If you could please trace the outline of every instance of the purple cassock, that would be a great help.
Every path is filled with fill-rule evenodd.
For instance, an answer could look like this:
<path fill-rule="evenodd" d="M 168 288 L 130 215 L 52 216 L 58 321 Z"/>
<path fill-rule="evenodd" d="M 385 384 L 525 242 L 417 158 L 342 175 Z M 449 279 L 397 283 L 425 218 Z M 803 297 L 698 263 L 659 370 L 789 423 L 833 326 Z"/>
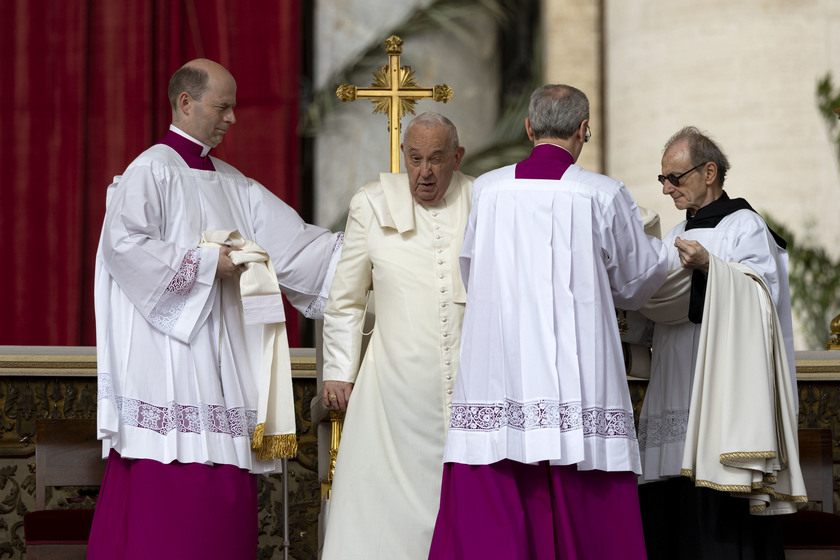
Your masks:
<path fill-rule="evenodd" d="M 429 558 L 436 560 L 465 560 L 493 558 L 546 559 L 580 559 L 601 560 L 609 558 L 646 559 L 635 473 L 631 471 L 609 472 L 598 470 L 578 470 L 577 465 L 549 465 L 548 461 L 528 464 L 504 458 L 490 464 L 467 464 L 448 462 L 444 466 L 440 506 Z M 573 156 L 565 149 L 551 144 L 536 145 L 529 158 L 515 165 L 515 178 L 560 180 L 574 162 Z"/>
<path fill-rule="evenodd" d="M 184 558 L 255 559 L 257 551 L 258 512 L 257 497 L 257 475 L 232 465 L 171 462 L 167 464 L 148 459 L 125 459 L 112 449 L 109 456 L 105 474 L 96 507 L 87 556 L 89 560 L 125 560 L 161 558 L 180 559 Z M 176 151 L 191 168 L 215 171 L 208 149 L 170 130 L 161 142 Z"/>

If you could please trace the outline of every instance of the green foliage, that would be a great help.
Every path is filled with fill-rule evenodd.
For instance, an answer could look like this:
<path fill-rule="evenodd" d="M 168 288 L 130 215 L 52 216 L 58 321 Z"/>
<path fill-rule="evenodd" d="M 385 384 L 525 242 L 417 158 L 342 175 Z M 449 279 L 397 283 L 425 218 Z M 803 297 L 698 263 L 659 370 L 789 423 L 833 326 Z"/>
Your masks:
<path fill-rule="evenodd" d="M 824 349 L 829 337 L 831 320 L 840 312 L 840 261 L 835 261 L 824 248 L 814 243 L 809 239 L 797 240 L 789 229 L 766 215 L 767 224 L 788 241 L 789 273 L 792 311 L 799 320 L 805 332 L 808 349 Z M 835 90 L 830 72 L 818 81 L 816 90 L 817 106 L 825 121 L 827 131 L 837 148 L 836 154 L 840 164 L 840 126 L 833 108 L 840 107 L 840 90 Z"/>
<path fill-rule="evenodd" d="M 840 90 L 835 91 L 833 86 L 831 73 L 827 73 L 818 83 L 817 88 L 817 101 L 818 108 L 825 120 L 828 132 L 836 145 L 837 151 L 838 161 L 840 161 L 840 121 L 838 121 L 838 115 L 834 113 L 834 108 L 840 108 Z"/>
<path fill-rule="evenodd" d="M 788 242 L 787 250 L 789 255 L 789 273 L 792 307 L 803 328 L 808 349 L 824 349 L 829 337 L 829 323 L 840 311 L 840 261 L 833 260 L 823 247 L 809 243 L 807 239 L 801 242 L 796 240 L 792 232 L 768 216 L 764 216 L 768 225 Z"/>

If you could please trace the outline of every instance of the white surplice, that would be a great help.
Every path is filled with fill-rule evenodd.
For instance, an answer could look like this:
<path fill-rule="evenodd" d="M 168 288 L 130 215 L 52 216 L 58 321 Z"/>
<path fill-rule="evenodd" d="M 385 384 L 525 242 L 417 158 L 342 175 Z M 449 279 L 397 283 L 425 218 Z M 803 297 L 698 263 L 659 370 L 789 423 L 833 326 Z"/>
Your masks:
<path fill-rule="evenodd" d="M 232 464 L 255 473 L 278 471 L 281 461 L 257 461 L 249 445 L 256 422 L 262 325 L 245 324 L 237 279 L 215 280 L 219 248 L 199 248 L 202 232 L 209 230 L 236 230 L 265 249 L 272 259 L 280 287 L 292 304 L 312 318 L 320 316 L 340 249 L 340 235 L 304 223 L 296 212 L 262 186 L 220 160 L 212 158 L 216 171 L 191 169 L 171 147 L 158 144 L 140 155 L 109 189 L 107 209 L 96 263 L 96 310 L 98 378 L 98 428 L 105 456 L 112 447 L 124 458 L 145 458 L 164 462 Z"/>
<path fill-rule="evenodd" d="M 669 324 L 657 323 L 654 332 L 651 372 L 639 424 L 639 441 L 642 454 L 643 472 L 640 482 L 649 482 L 680 475 L 684 450 L 697 351 L 702 325 L 687 321 L 688 307 L 684 306 L 685 316 L 682 322 L 673 318 Z M 772 297 L 778 313 L 793 388 L 796 387 L 792 329 L 788 281 L 788 254 L 777 245 L 762 218 L 751 210 L 741 209 L 725 217 L 713 228 L 696 228 L 685 231 L 686 221 L 674 227 L 663 240 L 669 252 L 669 270 L 680 269 L 679 255 L 674 245 L 675 238 L 698 241 L 711 254 L 725 262 L 745 264 L 762 279 Z"/>
<path fill-rule="evenodd" d="M 614 307 L 637 310 L 665 280 L 665 249 L 659 240 L 645 235 L 639 210 L 623 183 L 572 165 L 559 180 L 515 179 L 515 165 L 485 174 L 475 182 L 472 208 L 461 257 L 462 275 L 469 291 L 460 362 L 444 461 L 480 465 L 509 459 L 524 463 L 548 461 L 553 465 L 578 465 L 579 470 L 640 471 L 638 447 Z"/>
<path fill-rule="evenodd" d="M 343 251 L 325 312 L 324 331 L 324 380 L 354 381 L 339 448 L 326 528 L 322 559 L 427 559 L 440 497 L 443 448 L 454 381 L 458 365 L 458 351 L 466 294 L 459 272 L 458 259 L 469 209 L 472 179 L 457 171 L 442 201 L 430 207 L 412 199 L 406 174 L 380 174 L 380 181 L 365 185 L 351 200 Z M 375 309 L 375 325 L 360 366 L 360 353 L 367 298 L 370 289 Z"/>

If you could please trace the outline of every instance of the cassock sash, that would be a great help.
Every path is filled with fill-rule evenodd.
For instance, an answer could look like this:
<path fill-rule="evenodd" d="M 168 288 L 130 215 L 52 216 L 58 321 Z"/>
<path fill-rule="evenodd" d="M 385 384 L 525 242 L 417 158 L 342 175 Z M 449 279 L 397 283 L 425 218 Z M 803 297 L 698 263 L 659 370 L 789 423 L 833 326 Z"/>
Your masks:
<path fill-rule="evenodd" d="M 272 262 L 266 251 L 253 241 L 245 240 L 237 230 L 204 231 L 199 247 L 206 248 L 234 247 L 241 250 L 231 252 L 229 256 L 236 265 L 245 264 L 245 270 L 240 274 L 239 287 L 246 324 L 263 324 L 257 416 L 257 425 L 253 435 L 252 448 L 256 453 L 258 460 L 264 460 L 296 457 L 297 449 L 290 358 L 282 297 Z"/>

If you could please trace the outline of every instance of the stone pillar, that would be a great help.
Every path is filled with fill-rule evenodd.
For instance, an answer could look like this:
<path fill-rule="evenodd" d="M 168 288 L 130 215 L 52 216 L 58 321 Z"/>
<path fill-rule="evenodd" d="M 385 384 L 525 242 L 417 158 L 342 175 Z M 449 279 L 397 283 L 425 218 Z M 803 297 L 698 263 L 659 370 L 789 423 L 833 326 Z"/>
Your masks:
<path fill-rule="evenodd" d="M 603 155 L 605 123 L 603 96 L 602 54 L 602 0 L 542 0 L 541 33 L 544 39 L 544 82 L 549 83 L 562 83 L 576 87 L 586 93 L 590 103 L 590 127 L 593 136 L 581 153 L 578 164 L 589 171 L 604 172 Z"/>

